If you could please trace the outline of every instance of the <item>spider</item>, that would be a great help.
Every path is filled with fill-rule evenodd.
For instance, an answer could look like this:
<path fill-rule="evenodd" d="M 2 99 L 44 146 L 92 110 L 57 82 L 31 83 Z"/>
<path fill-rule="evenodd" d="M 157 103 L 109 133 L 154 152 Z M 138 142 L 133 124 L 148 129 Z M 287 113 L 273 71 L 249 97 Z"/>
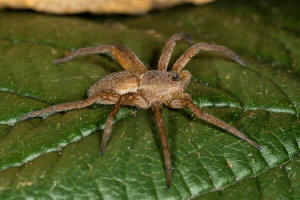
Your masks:
<path fill-rule="evenodd" d="M 55 105 L 41 110 L 32 112 L 18 119 L 19 122 L 30 118 L 47 116 L 54 113 L 78 109 L 89 106 L 95 103 L 101 104 L 114 105 L 108 117 L 105 127 L 100 147 L 100 156 L 104 151 L 110 136 L 110 132 L 113 120 L 122 105 L 129 106 L 134 106 L 143 109 L 151 108 L 154 112 L 160 135 L 164 158 L 166 174 L 166 184 L 168 189 L 171 184 L 171 163 L 167 140 L 162 115 L 162 105 L 175 109 L 188 108 L 199 118 L 225 130 L 258 149 L 260 149 L 259 145 L 238 130 L 219 119 L 206 113 L 194 104 L 189 94 L 183 92 L 190 82 L 191 77 L 191 73 L 183 69 L 186 65 L 200 50 L 216 52 L 228 56 L 241 65 L 245 66 L 245 64 L 239 57 L 239 56 L 229 49 L 223 46 L 204 43 L 197 43 L 192 45 L 175 63 L 170 71 L 167 71 L 167 67 L 176 42 L 186 40 L 192 43 L 192 38 L 188 34 L 182 33 L 177 33 L 170 37 L 165 46 L 160 57 L 157 70 L 148 70 L 132 51 L 126 47 L 120 44 L 108 45 L 103 45 L 92 47 L 81 48 L 71 53 L 69 56 L 52 61 L 56 63 L 66 62 L 80 55 L 110 52 L 113 57 L 117 60 L 124 69 L 124 71 L 116 72 L 107 75 L 89 88 L 87 94 L 88 98 L 81 101 L 74 102 Z"/>

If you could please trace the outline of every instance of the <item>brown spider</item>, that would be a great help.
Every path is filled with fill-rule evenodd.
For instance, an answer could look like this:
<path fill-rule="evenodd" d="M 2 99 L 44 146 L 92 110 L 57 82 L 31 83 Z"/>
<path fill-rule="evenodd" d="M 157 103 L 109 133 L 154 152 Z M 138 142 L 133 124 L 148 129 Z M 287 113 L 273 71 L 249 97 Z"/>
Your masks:
<path fill-rule="evenodd" d="M 168 189 L 171 183 L 171 163 L 163 120 L 161 111 L 163 105 L 168 107 L 177 109 L 187 107 L 198 117 L 225 130 L 258 149 L 261 149 L 258 144 L 236 129 L 227 124 L 221 120 L 204 112 L 193 103 L 189 94 L 183 92 L 190 82 L 191 73 L 183 69 L 190 60 L 201 50 L 217 52 L 230 57 L 241 65 L 246 65 L 234 52 L 223 46 L 204 43 L 197 43 L 191 46 L 174 64 L 171 71 L 167 71 L 167 66 L 176 43 L 178 41 L 186 39 L 192 43 L 191 37 L 187 34 L 179 33 L 171 36 L 165 46 L 159 61 L 157 70 L 148 70 L 131 50 L 122 45 L 102 45 L 94 47 L 81 48 L 73 52 L 68 56 L 62 59 L 54 60 L 54 64 L 68 61 L 80 55 L 110 52 L 125 70 L 120 72 L 115 72 L 106 76 L 90 87 L 87 93 L 88 98 L 82 101 L 68 103 L 56 105 L 37 111 L 32 112 L 20 118 L 18 122 L 30 118 L 45 116 L 59 112 L 86 107 L 95 103 L 104 104 L 115 104 L 108 117 L 104 131 L 100 148 L 100 154 L 103 153 L 107 142 L 110 136 L 110 131 L 113 119 L 116 115 L 122 105 L 135 106 L 139 108 L 146 109 L 151 107 L 154 112 L 160 134 L 164 157 L 166 173 L 167 173 L 166 182 Z"/>

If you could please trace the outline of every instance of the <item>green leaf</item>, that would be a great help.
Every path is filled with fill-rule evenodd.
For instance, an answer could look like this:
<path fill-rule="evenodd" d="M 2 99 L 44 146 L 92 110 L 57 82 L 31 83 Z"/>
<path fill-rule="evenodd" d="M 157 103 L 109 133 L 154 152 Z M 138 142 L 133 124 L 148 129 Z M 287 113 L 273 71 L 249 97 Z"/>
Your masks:
<path fill-rule="evenodd" d="M 247 179 L 239 182 L 234 185 L 228 187 L 224 189 L 217 191 L 195 198 L 194 200 L 203 199 L 209 200 L 210 199 L 222 199 L 226 200 L 229 199 L 231 200 L 248 199 L 300 199 L 300 170 L 299 166 L 300 162 L 299 158 L 280 167 L 271 169 L 266 173 L 260 175 L 260 176 Z"/>
<path fill-rule="evenodd" d="M 193 198 L 210 199 L 300 199 L 299 175 L 300 135 L 300 62 L 299 15 L 297 5 L 276 1 L 250 2 L 233 1 L 221 1 L 200 7 L 184 6 L 161 12 L 157 11 L 143 16 L 93 16 L 89 15 L 59 16 L 40 14 L 27 11 L 0 11 L 0 199 L 189 199 Z M 52 115 L 44 119 L 32 119 L 16 123 L 17 118 L 29 112 L 60 103 L 85 99 L 88 88 L 107 74 L 123 69 L 108 55 L 92 55 L 83 56 L 64 64 L 54 65 L 51 60 L 63 57 L 67 52 L 81 47 L 115 43 L 120 43 L 131 48 L 149 69 L 155 69 L 161 51 L 169 36 L 178 32 L 191 33 L 195 40 L 225 45 L 236 52 L 249 64 L 243 67 L 221 56 L 202 52 L 185 67 L 194 76 L 187 90 L 195 103 L 209 113 L 225 121 L 240 130 L 263 147 L 261 152 L 220 129 L 196 118 L 187 110 L 162 109 L 173 168 L 171 189 L 166 188 L 164 165 L 159 135 L 152 111 L 123 107 L 116 118 L 112 130 L 112 135 L 104 155 L 98 155 L 101 134 L 112 106 L 93 105 L 87 108 Z M 178 44 L 171 59 L 172 64 L 189 46 L 183 42 Z"/>

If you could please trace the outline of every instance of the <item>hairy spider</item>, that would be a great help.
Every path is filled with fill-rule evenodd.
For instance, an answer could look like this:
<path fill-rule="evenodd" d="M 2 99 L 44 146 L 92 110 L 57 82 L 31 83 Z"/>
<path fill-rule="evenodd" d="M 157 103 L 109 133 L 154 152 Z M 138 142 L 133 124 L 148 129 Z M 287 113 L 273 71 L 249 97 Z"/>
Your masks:
<path fill-rule="evenodd" d="M 88 98 L 82 101 L 67 103 L 56 105 L 37 111 L 32 112 L 20 118 L 19 121 L 25 120 L 31 118 L 45 116 L 59 112 L 86 107 L 95 103 L 104 104 L 115 104 L 108 117 L 102 138 L 100 149 L 100 155 L 104 152 L 105 147 L 110 136 L 110 131 L 113 119 L 116 115 L 122 105 L 133 106 L 143 109 L 151 108 L 154 112 L 161 139 L 161 143 L 163 150 L 166 174 L 166 183 L 169 189 L 171 182 L 171 163 L 166 135 L 162 115 L 162 105 L 177 109 L 187 107 L 199 118 L 225 130 L 258 149 L 261 149 L 258 144 L 236 129 L 217 118 L 204 112 L 193 103 L 189 94 L 183 92 L 190 82 L 191 76 L 190 72 L 183 69 L 186 65 L 200 50 L 217 52 L 230 57 L 241 65 L 246 65 L 233 51 L 223 46 L 204 43 L 197 43 L 191 46 L 175 63 L 170 71 L 167 71 L 167 66 L 174 48 L 177 41 L 187 40 L 192 44 L 192 39 L 188 34 L 180 33 L 171 36 L 165 45 L 158 63 L 158 69 L 148 71 L 147 69 L 132 51 L 126 47 L 118 44 L 112 45 L 102 45 L 95 47 L 91 47 L 81 48 L 73 52 L 67 57 L 52 61 L 55 63 L 59 63 L 68 61 L 80 55 L 110 52 L 114 58 L 118 61 L 125 70 L 119 72 L 115 72 L 106 76 L 90 87 L 87 93 Z"/>

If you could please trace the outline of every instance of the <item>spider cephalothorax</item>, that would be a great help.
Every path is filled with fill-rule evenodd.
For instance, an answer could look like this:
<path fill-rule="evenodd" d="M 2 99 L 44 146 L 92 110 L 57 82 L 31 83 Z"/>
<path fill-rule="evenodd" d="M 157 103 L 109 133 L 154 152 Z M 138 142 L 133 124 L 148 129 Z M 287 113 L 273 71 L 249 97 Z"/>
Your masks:
<path fill-rule="evenodd" d="M 113 73 L 106 76 L 90 87 L 87 94 L 88 98 L 82 101 L 75 102 L 56 105 L 37 111 L 32 112 L 20 118 L 19 121 L 35 117 L 39 117 L 59 112 L 86 107 L 95 103 L 104 104 L 115 104 L 107 120 L 100 148 L 100 154 L 104 152 L 105 147 L 110 135 L 110 131 L 113 119 L 122 105 L 134 106 L 144 109 L 150 108 L 154 111 L 161 138 L 167 176 L 167 187 L 170 187 L 171 181 L 171 163 L 161 110 L 163 105 L 172 108 L 180 108 L 187 107 L 198 117 L 223 129 L 245 141 L 256 148 L 261 148 L 258 144 L 236 129 L 222 121 L 204 112 L 193 103 L 189 94 L 183 92 L 190 82 L 191 74 L 183 69 L 193 56 L 195 56 L 200 50 L 211 51 L 224 54 L 242 65 L 246 65 L 234 52 L 223 46 L 204 43 L 197 43 L 191 46 L 175 63 L 170 71 L 167 71 L 167 66 L 175 45 L 177 41 L 184 40 L 192 41 L 190 35 L 180 33 L 171 36 L 166 44 L 158 63 L 158 69 L 149 71 L 146 68 L 133 52 L 126 47 L 121 45 L 103 45 L 78 49 L 65 58 L 55 60 L 54 63 L 59 63 L 68 61 L 80 55 L 98 53 L 103 53 L 110 52 L 125 70 L 120 72 Z"/>

